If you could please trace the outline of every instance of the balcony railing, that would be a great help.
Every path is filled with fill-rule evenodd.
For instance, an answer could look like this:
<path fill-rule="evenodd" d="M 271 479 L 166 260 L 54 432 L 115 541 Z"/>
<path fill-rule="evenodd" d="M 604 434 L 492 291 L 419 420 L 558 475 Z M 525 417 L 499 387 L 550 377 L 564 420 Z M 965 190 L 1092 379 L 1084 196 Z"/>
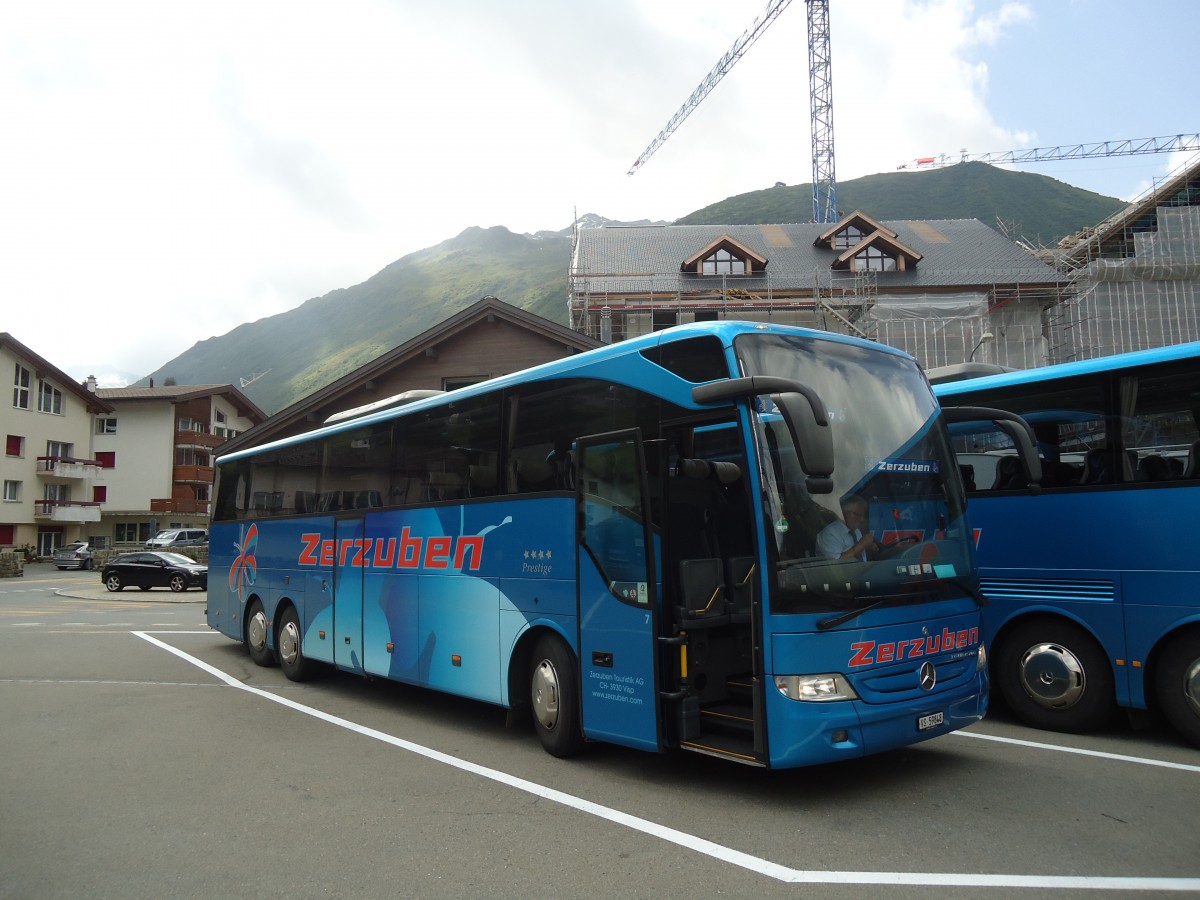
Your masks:
<path fill-rule="evenodd" d="M 175 498 L 150 499 L 150 510 L 154 513 L 200 514 L 208 515 L 209 511 L 209 502 L 203 500 Z"/>
<path fill-rule="evenodd" d="M 35 502 L 34 519 L 48 519 L 55 522 L 70 522 L 74 523 L 91 522 L 99 522 L 101 518 L 101 503 L 94 502 L 54 500 L 40 500 Z"/>
<path fill-rule="evenodd" d="M 212 484 L 215 473 L 215 468 L 211 466 L 187 465 L 175 465 L 173 472 L 173 482 L 178 483 L 191 483 Z"/>
<path fill-rule="evenodd" d="M 91 480 L 101 476 L 102 465 L 96 460 L 56 456 L 38 456 L 37 461 L 37 471 L 39 475 L 65 479 L 74 479 Z"/>
<path fill-rule="evenodd" d="M 205 432 L 190 430 L 176 432 L 175 447 L 197 447 L 211 449 L 218 447 L 227 441 L 225 437 L 220 436 Z"/>

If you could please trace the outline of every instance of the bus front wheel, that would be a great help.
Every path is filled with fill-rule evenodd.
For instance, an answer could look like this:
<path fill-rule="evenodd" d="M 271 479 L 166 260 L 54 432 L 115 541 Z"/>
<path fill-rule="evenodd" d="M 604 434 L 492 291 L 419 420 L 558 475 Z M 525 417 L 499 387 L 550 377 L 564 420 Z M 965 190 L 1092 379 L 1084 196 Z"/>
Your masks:
<path fill-rule="evenodd" d="M 563 758 L 575 755 L 583 750 L 585 743 L 582 735 L 580 718 L 577 673 L 572 654 L 559 638 L 544 635 L 536 643 L 532 657 L 530 677 L 530 698 L 535 729 L 544 748 L 552 755 Z"/>
<path fill-rule="evenodd" d="M 1002 642 L 995 654 L 995 681 L 1007 705 L 1025 723 L 1042 729 L 1071 733 L 1082 733 L 1097 728 L 1110 718 L 1115 708 L 1113 675 L 1101 647 L 1085 630 L 1070 622 L 1059 620 L 1039 620 L 1018 625 Z"/>
<path fill-rule="evenodd" d="M 1192 744 L 1200 747 L 1200 636 L 1192 633 L 1177 636 L 1163 650 L 1155 666 L 1155 691 L 1160 709 L 1169 722 Z"/>
<path fill-rule="evenodd" d="M 301 629 L 298 616 L 294 607 L 288 606 L 281 615 L 279 621 L 279 632 L 277 637 L 278 659 L 279 664 L 286 677 L 290 680 L 298 682 L 306 680 L 312 675 L 313 664 L 303 654 Z"/>
<path fill-rule="evenodd" d="M 260 601 L 256 599 L 252 603 L 249 609 L 244 630 L 244 643 L 249 656 L 257 665 L 265 667 L 273 665 L 275 661 L 274 651 L 268 646 L 268 632 L 270 625 Z"/>

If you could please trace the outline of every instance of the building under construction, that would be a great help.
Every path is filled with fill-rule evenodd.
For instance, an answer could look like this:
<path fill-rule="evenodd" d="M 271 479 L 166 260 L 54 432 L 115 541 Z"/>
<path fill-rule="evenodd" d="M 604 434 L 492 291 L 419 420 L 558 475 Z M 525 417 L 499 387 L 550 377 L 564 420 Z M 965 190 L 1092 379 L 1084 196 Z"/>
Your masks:
<path fill-rule="evenodd" d="M 573 329 L 607 342 L 687 322 L 734 318 L 805 326 L 868 338 L 906 350 L 928 368 L 974 360 L 1021 368 L 1200 339 L 1200 162 L 1185 168 L 1107 221 L 1046 251 L 1024 247 L 977 220 L 879 221 L 857 211 L 834 223 L 722 226 L 633 226 L 578 230 L 570 273 L 569 312 Z"/>
<path fill-rule="evenodd" d="M 1200 340 L 1200 157 L 1157 184 L 1138 200 L 1095 227 L 1063 241 L 1055 248 L 1037 254 L 1062 273 L 1066 283 L 1061 302 L 1048 311 L 1048 332 L 1051 337 L 1051 362 L 1067 361 Z"/>

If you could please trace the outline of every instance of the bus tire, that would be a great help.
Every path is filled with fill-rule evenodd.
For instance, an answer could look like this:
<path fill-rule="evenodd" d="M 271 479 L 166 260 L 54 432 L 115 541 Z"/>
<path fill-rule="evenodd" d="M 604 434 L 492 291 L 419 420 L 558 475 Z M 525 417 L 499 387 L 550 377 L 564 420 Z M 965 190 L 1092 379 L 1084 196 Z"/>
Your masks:
<path fill-rule="evenodd" d="M 1043 619 L 1019 624 L 1005 637 L 996 651 L 994 677 L 1003 699 L 1015 715 L 1027 724 L 1042 729 L 1068 733 L 1083 733 L 1097 728 L 1110 719 L 1115 709 L 1114 679 L 1103 650 L 1091 635 L 1078 625 L 1060 619 Z"/>
<path fill-rule="evenodd" d="M 259 666 L 266 667 L 274 665 L 276 661 L 274 652 L 269 645 L 268 637 L 270 625 L 260 601 L 256 599 L 250 604 L 243 632 L 243 642 L 250 658 Z"/>
<path fill-rule="evenodd" d="M 531 660 L 529 683 L 530 687 L 530 700 L 535 730 L 545 750 L 556 757 L 565 758 L 576 755 L 584 749 L 585 743 L 581 728 L 577 671 L 572 653 L 559 638 L 545 634 L 536 641 Z"/>
<path fill-rule="evenodd" d="M 302 632 L 298 616 L 294 607 L 288 606 L 279 617 L 279 628 L 276 642 L 278 662 L 287 679 L 297 682 L 305 681 L 312 676 L 314 664 L 304 656 L 302 642 Z"/>
<path fill-rule="evenodd" d="M 1155 664 L 1154 685 L 1155 695 L 1161 712 L 1171 725 L 1193 745 L 1200 746 L 1200 635 L 1194 632 L 1175 636 L 1161 652 Z"/>

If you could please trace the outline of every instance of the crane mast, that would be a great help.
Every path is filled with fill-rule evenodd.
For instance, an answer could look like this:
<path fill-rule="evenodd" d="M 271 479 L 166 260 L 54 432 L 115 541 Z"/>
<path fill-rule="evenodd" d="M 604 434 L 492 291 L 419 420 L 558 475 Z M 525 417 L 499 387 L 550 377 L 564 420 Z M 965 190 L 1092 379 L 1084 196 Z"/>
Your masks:
<path fill-rule="evenodd" d="M 819 223 L 832 223 L 839 220 L 836 196 L 829 13 L 827 0 L 806 0 L 807 13 L 812 157 L 813 221 Z"/>

